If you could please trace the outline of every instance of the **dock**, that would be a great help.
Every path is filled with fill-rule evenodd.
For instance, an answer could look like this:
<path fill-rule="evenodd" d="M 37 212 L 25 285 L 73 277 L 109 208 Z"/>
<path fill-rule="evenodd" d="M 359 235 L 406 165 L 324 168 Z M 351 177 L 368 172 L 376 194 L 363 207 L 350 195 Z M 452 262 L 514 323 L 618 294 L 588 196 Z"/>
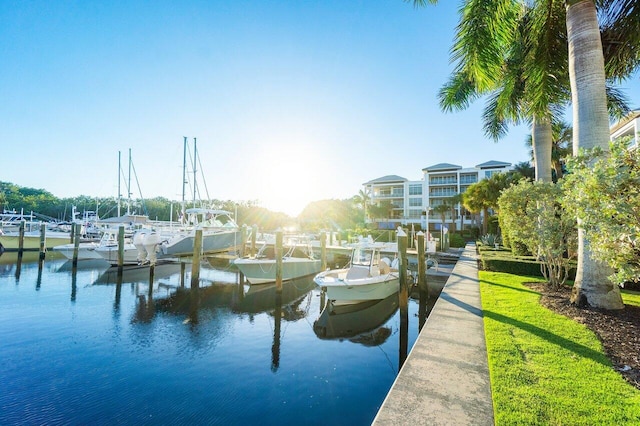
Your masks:
<path fill-rule="evenodd" d="M 374 420 L 374 425 L 494 425 L 493 407 L 480 295 L 475 245 L 468 243 L 456 264 L 408 357 Z"/>

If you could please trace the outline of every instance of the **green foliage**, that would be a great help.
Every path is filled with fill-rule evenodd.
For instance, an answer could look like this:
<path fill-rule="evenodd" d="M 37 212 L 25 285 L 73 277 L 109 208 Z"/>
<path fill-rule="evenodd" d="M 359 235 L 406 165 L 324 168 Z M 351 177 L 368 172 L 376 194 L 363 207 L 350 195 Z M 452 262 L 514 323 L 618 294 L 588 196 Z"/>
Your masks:
<path fill-rule="evenodd" d="M 607 263 L 616 271 L 613 281 L 619 282 L 640 280 L 640 151 L 628 148 L 629 139 L 610 143 L 610 154 L 598 149 L 587 152 L 583 152 L 578 156 L 568 160 L 567 165 L 570 172 L 565 178 L 564 186 L 567 193 L 564 207 L 578 218 L 588 240 L 593 257 Z"/>
<path fill-rule="evenodd" d="M 460 234 L 456 233 L 449 233 L 450 237 L 449 243 L 450 247 L 454 248 L 458 248 L 465 247 L 466 243 L 465 239 Z"/>
<path fill-rule="evenodd" d="M 593 425 L 640 424 L 640 392 L 627 382 L 612 367 L 597 336 L 583 325 L 564 316 L 554 313 L 539 304 L 540 294 L 523 285 L 533 279 L 529 277 L 479 271 L 482 306 L 496 425 Z"/>
<path fill-rule="evenodd" d="M 486 234 L 482 236 L 481 235 L 480 240 L 482 244 L 493 248 L 495 245 L 500 243 L 500 239 L 498 235 L 496 234 Z"/>
<path fill-rule="evenodd" d="M 522 180 L 517 184 L 503 191 L 499 201 L 500 212 L 503 217 L 503 224 L 512 239 L 524 243 L 530 252 L 538 254 L 542 260 L 542 273 L 552 286 L 562 286 L 568 277 L 569 258 L 574 257 L 577 249 L 577 235 L 574 218 L 561 208 L 561 202 L 563 195 L 562 188 L 555 184 L 541 181 L 531 182 Z"/>

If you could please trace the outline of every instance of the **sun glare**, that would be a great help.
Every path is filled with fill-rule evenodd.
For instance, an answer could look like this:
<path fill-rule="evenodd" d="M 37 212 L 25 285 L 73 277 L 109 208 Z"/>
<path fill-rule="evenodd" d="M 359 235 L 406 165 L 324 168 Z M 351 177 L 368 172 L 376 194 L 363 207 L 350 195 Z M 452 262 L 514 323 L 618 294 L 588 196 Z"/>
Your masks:
<path fill-rule="evenodd" d="M 283 212 L 294 217 L 298 215 L 309 202 L 317 200 L 320 196 L 321 179 L 313 167 L 314 155 L 303 146 L 289 145 L 281 145 L 264 151 L 260 157 L 260 165 L 255 167 L 256 173 L 254 174 L 258 189 L 256 197 L 263 206 L 271 210 Z"/>

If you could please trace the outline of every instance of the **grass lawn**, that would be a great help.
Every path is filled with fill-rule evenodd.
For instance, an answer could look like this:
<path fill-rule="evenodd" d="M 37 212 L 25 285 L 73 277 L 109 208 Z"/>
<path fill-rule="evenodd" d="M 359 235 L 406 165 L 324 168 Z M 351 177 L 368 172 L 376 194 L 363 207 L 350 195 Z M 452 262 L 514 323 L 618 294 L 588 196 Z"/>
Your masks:
<path fill-rule="evenodd" d="M 596 336 L 584 326 L 542 307 L 538 302 L 540 295 L 522 284 L 540 279 L 483 271 L 479 271 L 480 284 L 496 425 L 589 425 L 640 424 L 640 391 L 629 384 L 613 369 Z M 632 304 L 640 303 L 640 294 L 624 291 L 625 302 Z"/>
<path fill-rule="evenodd" d="M 640 306 L 640 292 L 634 291 L 626 290 L 622 289 L 622 295 L 623 301 L 626 305 L 639 306 Z"/>

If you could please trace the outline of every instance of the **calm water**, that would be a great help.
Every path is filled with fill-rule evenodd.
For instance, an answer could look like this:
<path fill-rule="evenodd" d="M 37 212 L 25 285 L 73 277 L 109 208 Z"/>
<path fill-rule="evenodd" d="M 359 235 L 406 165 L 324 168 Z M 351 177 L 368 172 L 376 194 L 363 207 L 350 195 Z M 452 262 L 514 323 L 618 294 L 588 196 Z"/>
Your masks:
<path fill-rule="evenodd" d="M 0 301 L 0 424 L 370 424 L 396 377 L 404 344 L 410 349 L 418 334 L 418 301 L 409 300 L 408 331 L 405 336 L 396 299 L 361 306 L 362 310 L 329 316 L 321 311 L 324 300 L 311 278 L 286 283 L 280 301 L 273 286 L 240 286 L 238 275 L 226 265 L 202 267 L 198 300 L 180 286 L 180 266 L 157 267 L 153 287 L 149 288 L 149 270 L 125 271 L 121 284 L 117 284 L 117 275 L 100 262 L 81 263 L 74 274 L 68 262 L 47 259 L 40 270 L 38 263 L 24 262 L 19 269 L 6 252 L 0 260 Z M 187 265 L 186 287 L 190 288 L 190 265 Z"/>

